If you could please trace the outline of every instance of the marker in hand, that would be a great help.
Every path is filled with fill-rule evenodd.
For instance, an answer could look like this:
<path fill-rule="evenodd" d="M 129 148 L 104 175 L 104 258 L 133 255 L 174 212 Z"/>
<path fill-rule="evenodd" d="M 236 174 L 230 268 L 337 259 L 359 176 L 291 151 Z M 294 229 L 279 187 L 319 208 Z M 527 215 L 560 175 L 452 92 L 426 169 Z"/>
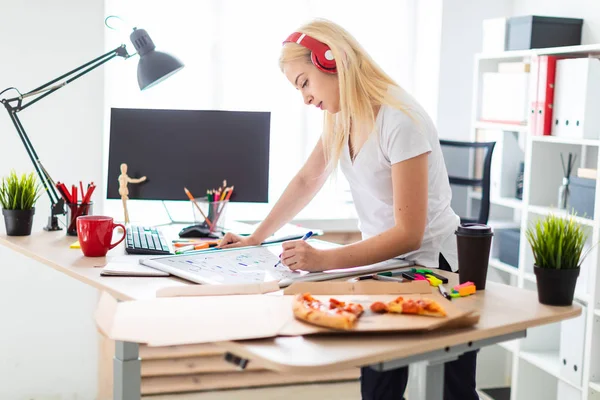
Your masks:
<path fill-rule="evenodd" d="M 300 239 L 306 241 L 308 239 L 313 235 L 313 232 L 311 231 L 309 231 Z M 279 255 L 280 260 L 273 266 L 276 267 L 280 264 L 281 264 L 281 256 L 282 254 Z"/>

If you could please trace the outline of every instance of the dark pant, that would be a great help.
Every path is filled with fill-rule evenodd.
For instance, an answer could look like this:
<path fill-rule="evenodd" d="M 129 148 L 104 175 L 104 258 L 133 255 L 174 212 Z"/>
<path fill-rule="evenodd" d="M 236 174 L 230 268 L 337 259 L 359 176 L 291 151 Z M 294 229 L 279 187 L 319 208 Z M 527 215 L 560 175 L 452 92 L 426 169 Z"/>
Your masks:
<path fill-rule="evenodd" d="M 472 351 L 464 354 L 455 361 L 444 363 L 444 400 L 477 400 L 479 398 L 475 390 L 475 382 L 477 351 Z M 384 372 L 378 372 L 368 367 L 363 367 L 361 370 L 361 392 L 363 400 L 401 400 L 406 389 L 408 378 L 408 367 L 404 367 Z M 440 253 L 440 260 L 439 265 L 441 270 L 451 271 L 450 266 Z"/>

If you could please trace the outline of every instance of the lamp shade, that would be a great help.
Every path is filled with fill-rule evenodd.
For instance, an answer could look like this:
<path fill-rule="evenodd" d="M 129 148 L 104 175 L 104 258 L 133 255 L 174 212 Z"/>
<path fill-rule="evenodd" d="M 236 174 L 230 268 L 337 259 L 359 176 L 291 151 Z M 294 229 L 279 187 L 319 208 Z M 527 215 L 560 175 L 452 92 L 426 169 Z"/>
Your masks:
<path fill-rule="evenodd" d="M 155 51 L 155 46 L 152 40 L 144 29 L 140 29 L 134 28 L 130 38 L 140 58 L 137 71 L 138 83 L 141 91 L 151 87 L 172 75 L 184 67 L 183 63 L 175 57 L 163 52 Z"/>

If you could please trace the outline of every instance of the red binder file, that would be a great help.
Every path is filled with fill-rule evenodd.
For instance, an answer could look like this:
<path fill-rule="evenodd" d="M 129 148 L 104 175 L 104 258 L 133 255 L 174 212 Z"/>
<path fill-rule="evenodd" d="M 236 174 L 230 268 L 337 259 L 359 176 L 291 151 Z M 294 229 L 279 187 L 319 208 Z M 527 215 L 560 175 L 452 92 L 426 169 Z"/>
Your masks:
<path fill-rule="evenodd" d="M 537 108 L 535 128 L 532 132 L 536 135 L 550 135 L 552 127 L 553 108 L 557 57 L 553 56 L 539 56 L 539 73 L 537 93 Z"/>

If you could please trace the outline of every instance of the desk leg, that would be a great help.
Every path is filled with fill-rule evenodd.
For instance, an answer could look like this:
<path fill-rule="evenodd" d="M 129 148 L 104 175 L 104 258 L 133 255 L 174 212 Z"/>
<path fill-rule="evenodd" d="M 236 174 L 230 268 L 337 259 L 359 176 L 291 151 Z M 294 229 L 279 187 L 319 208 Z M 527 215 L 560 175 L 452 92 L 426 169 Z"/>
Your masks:
<path fill-rule="evenodd" d="M 114 366 L 113 379 L 114 391 L 113 400 L 132 400 L 141 398 L 141 361 L 139 357 L 139 347 L 138 343 L 115 341 L 115 348 Z"/>
<path fill-rule="evenodd" d="M 379 363 L 368 366 L 377 371 L 382 372 L 410 365 L 418 362 L 427 361 L 426 382 L 425 393 L 424 400 L 439 400 L 443 399 L 444 374 L 444 363 L 455 360 L 464 353 L 502 342 L 526 337 L 526 331 L 523 330 L 484 339 L 477 341 L 465 343 L 425 353 L 418 354 L 404 358 Z"/>
<path fill-rule="evenodd" d="M 426 376 L 425 394 L 424 399 L 427 400 L 438 400 L 443 399 L 444 379 L 444 362 L 431 363 L 431 362 L 427 365 Z"/>

